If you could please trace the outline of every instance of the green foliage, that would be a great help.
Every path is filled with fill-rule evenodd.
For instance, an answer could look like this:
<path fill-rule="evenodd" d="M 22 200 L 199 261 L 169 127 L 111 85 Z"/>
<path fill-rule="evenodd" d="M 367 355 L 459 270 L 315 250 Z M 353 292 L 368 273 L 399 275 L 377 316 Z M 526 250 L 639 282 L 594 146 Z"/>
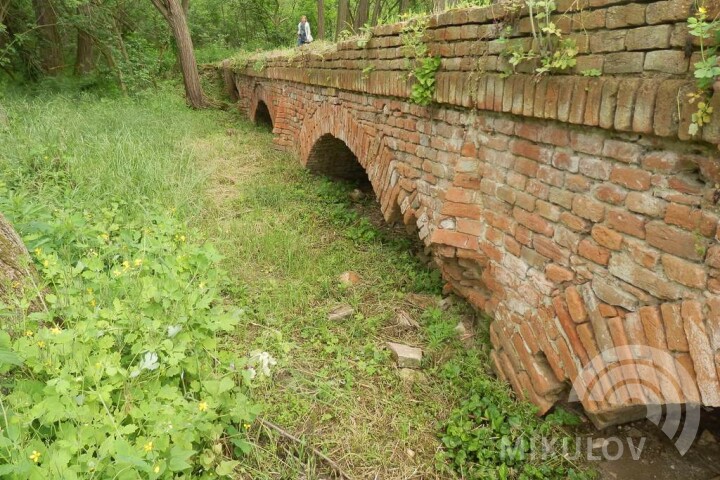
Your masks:
<path fill-rule="evenodd" d="M 710 100 L 713 94 L 712 89 L 714 82 L 720 79 L 720 67 L 718 53 L 718 46 L 720 42 L 720 18 L 709 18 L 705 0 L 698 0 L 696 4 L 697 10 L 696 15 L 688 18 L 688 30 L 690 34 L 698 39 L 700 46 L 700 59 L 694 64 L 694 75 L 696 79 L 697 92 L 688 93 L 688 100 L 691 105 L 697 102 L 697 109 L 692 115 L 689 130 L 690 135 L 696 135 L 702 127 L 710 122 L 714 110 L 710 105 Z M 708 45 L 710 40 L 714 40 L 713 45 Z"/>
<path fill-rule="evenodd" d="M 436 84 L 436 74 L 441 64 L 440 57 L 430 55 L 429 50 L 424 38 L 430 17 L 424 15 L 409 16 L 406 21 L 401 32 L 400 38 L 403 45 L 402 49 L 412 76 L 415 80 L 411 88 L 410 101 L 416 104 L 426 106 L 432 103 Z"/>
<path fill-rule="evenodd" d="M 576 425 L 580 419 L 560 409 L 543 420 L 538 419 L 532 406 L 528 404 L 517 404 L 508 391 L 499 384 L 486 378 L 479 377 L 470 382 L 470 397 L 451 413 L 444 425 L 441 440 L 444 448 L 437 456 L 439 468 L 448 468 L 469 479 L 588 479 L 593 477 L 573 465 L 556 450 L 545 450 L 541 438 L 561 439 L 557 445 L 562 446 L 564 441 L 571 451 L 574 446 L 559 427 L 566 425 Z M 446 368 L 447 374 L 454 374 L 450 364 Z"/>
<path fill-rule="evenodd" d="M 599 77 L 602 75 L 602 71 L 599 69 L 585 69 L 587 70 L 583 70 L 580 72 L 583 76 L 588 77 Z"/>
<path fill-rule="evenodd" d="M 0 210 L 9 214 L 30 248 L 47 292 L 41 309 L 33 311 L 37 289 L 27 284 L 24 296 L 1 308 L 6 322 L 4 345 L 22 359 L 23 366 L 2 365 L 0 369 L 9 379 L 3 385 L 10 393 L 3 398 L 6 425 L 0 437 L 0 469 L 6 478 L 47 478 L 62 470 L 64 478 L 156 478 L 172 478 L 182 472 L 200 478 L 214 478 L 213 472 L 230 477 L 235 457 L 250 449 L 243 426 L 252 422 L 258 411 L 246 395 L 252 376 L 251 361 L 233 354 L 224 347 L 225 337 L 236 326 L 243 311 L 225 307 L 219 295 L 226 278 L 216 263 L 221 259 L 212 246 L 194 241 L 198 234 L 167 214 L 141 201 L 136 203 L 112 202 L 86 210 L 71 204 L 41 205 L 19 192 L 1 191 Z"/>
<path fill-rule="evenodd" d="M 413 103 L 425 106 L 429 105 L 432 101 L 435 90 L 436 80 L 436 74 L 441 64 L 441 57 L 427 57 L 418 61 L 416 68 L 413 71 L 413 75 L 416 81 L 412 85 L 410 99 Z"/>
<path fill-rule="evenodd" d="M 576 42 L 572 39 L 562 37 L 563 33 L 553 20 L 552 14 L 558 9 L 554 0 L 521 0 L 514 6 L 518 8 L 523 7 L 527 8 L 533 40 L 529 49 L 523 45 L 523 40 L 510 41 L 504 36 L 501 40 L 507 44 L 503 54 L 508 60 L 514 71 L 517 66 L 525 62 L 540 62 L 535 68 L 536 73 L 541 74 L 569 69 L 576 65 L 576 57 L 578 53 Z M 512 31 L 512 27 L 506 27 L 505 35 Z"/>

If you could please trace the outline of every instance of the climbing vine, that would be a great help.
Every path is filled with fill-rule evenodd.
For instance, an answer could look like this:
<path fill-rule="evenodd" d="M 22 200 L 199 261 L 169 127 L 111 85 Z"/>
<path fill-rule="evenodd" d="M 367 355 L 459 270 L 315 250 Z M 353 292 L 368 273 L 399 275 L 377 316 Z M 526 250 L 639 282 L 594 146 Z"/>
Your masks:
<path fill-rule="evenodd" d="M 720 20 L 717 15 L 713 19 L 709 16 L 705 1 L 698 1 L 696 15 L 688 18 L 688 29 L 691 36 L 698 38 L 700 59 L 694 65 L 694 75 L 696 79 L 697 90 L 688 94 L 690 104 L 697 104 L 697 110 L 692 114 L 689 129 L 689 135 L 696 135 L 701 127 L 709 123 L 714 109 L 709 105 L 713 94 L 712 87 L 715 81 L 720 80 L 720 65 L 718 61 L 718 45 L 720 41 Z"/>
<path fill-rule="evenodd" d="M 578 50 L 575 40 L 565 37 L 562 31 L 553 20 L 552 15 L 558 9 L 554 0 L 521 0 L 511 5 L 511 16 L 513 10 L 517 11 L 523 7 L 527 9 L 532 36 L 532 41 L 529 48 L 524 47 L 522 39 L 511 41 L 506 38 L 514 31 L 512 26 L 506 27 L 501 41 L 507 43 L 503 53 L 512 67 L 513 73 L 517 66 L 524 62 L 532 61 L 539 63 L 535 69 L 536 73 L 543 74 L 554 71 L 559 71 L 574 67 Z"/>
<path fill-rule="evenodd" d="M 411 90 L 410 100 L 414 103 L 425 106 L 429 105 L 432 101 L 436 85 L 436 74 L 440 67 L 441 63 L 440 57 L 431 55 L 424 39 L 429 20 L 428 16 L 417 16 L 409 19 L 404 26 L 400 36 L 403 46 L 403 53 L 406 59 L 410 74 L 415 80 Z"/>

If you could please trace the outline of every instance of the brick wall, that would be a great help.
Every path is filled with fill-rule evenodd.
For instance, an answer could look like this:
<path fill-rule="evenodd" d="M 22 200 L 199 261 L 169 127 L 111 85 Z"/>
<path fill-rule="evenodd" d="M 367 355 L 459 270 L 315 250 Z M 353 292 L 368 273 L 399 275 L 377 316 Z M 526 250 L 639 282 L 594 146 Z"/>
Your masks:
<path fill-rule="evenodd" d="M 695 139 L 686 134 L 691 110 L 682 99 L 692 86 L 685 22 L 692 1 L 639 2 L 587 0 L 580 11 L 561 0 L 559 24 L 576 35 L 581 51 L 577 69 L 598 68 L 605 74 L 595 79 L 569 73 L 538 78 L 529 74 L 499 75 L 502 61 L 496 35 L 503 12 L 492 7 L 453 11 L 433 17 L 426 38 L 433 52 L 443 57 L 433 106 L 427 108 L 408 103 L 410 85 L 400 42 L 401 25 L 379 26 L 365 49 L 348 40 L 322 58 L 310 55 L 270 60 L 261 73 L 250 68 L 224 72 L 240 109 L 253 119 L 262 102 L 270 109 L 277 147 L 294 152 L 307 167 L 320 173 L 354 176 L 358 162 L 370 179 L 386 219 L 415 226 L 449 283 L 462 296 L 491 315 L 492 358 L 497 373 L 544 412 L 556 402 L 585 365 L 601 351 L 630 344 L 651 346 L 670 353 L 692 376 L 671 403 L 691 402 L 720 407 L 720 233 L 718 204 L 720 176 L 720 114 Z M 615 421 L 634 400 L 622 402 L 586 400 L 583 404 L 599 423 Z M 528 36 L 529 24 L 521 18 L 516 22 L 518 39 Z M 370 64 L 376 68 L 368 74 L 362 71 Z"/>

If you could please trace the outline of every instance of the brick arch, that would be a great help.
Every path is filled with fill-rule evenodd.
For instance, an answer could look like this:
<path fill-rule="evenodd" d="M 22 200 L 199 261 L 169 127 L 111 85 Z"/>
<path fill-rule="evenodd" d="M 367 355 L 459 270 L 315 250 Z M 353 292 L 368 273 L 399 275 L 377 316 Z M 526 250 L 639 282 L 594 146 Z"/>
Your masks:
<path fill-rule="evenodd" d="M 267 92 L 263 86 L 258 83 L 254 88 L 251 100 L 249 114 L 251 120 L 256 123 L 259 121 L 267 124 L 265 115 L 269 116 L 270 125 L 271 129 L 274 129 L 276 116 L 274 110 L 274 97 L 271 93 Z"/>
<path fill-rule="evenodd" d="M 393 152 L 385 143 L 383 134 L 374 127 L 361 124 L 346 109 L 336 105 L 324 104 L 317 108 L 311 116 L 304 123 L 298 137 L 300 141 L 298 146 L 301 163 L 306 167 L 318 173 L 340 176 L 344 173 L 351 175 L 357 175 L 359 171 L 349 168 L 338 167 L 338 163 L 346 166 L 355 159 L 367 176 L 379 201 L 385 220 L 391 223 L 404 219 L 400 196 L 401 190 L 399 183 L 400 175 L 395 169 L 395 161 Z"/>

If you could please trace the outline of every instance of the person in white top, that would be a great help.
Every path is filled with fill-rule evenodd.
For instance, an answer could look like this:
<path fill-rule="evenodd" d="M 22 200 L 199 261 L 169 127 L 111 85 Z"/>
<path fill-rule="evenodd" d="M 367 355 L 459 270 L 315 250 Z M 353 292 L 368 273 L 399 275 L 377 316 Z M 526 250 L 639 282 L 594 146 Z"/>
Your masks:
<path fill-rule="evenodd" d="M 298 25 L 297 37 L 298 37 L 297 45 L 300 46 L 312 42 L 313 40 L 311 33 L 310 26 L 307 21 L 307 17 L 303 15 L 299 24 Z"/>

